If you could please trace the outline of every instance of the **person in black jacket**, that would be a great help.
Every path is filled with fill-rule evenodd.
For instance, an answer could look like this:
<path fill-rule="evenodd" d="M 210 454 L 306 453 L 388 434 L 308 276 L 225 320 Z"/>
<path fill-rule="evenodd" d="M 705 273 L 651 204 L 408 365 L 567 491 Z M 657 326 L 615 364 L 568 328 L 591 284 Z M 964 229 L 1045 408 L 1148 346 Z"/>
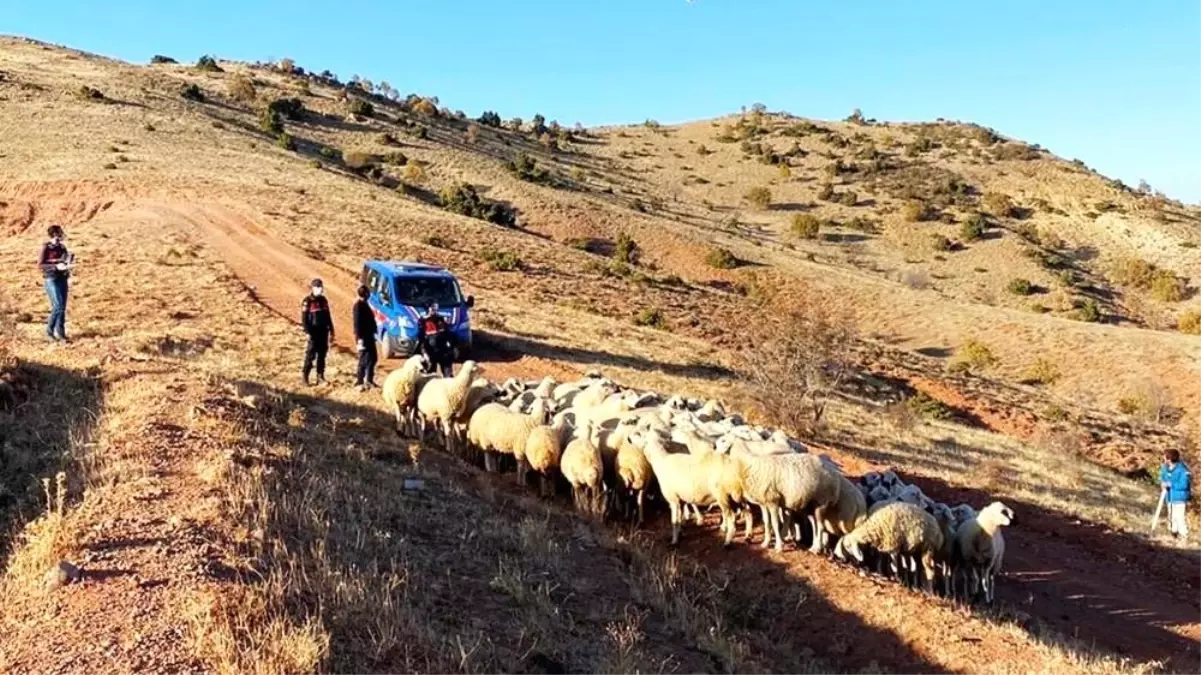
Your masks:
<path fill-rule="evenodd" d="M 318 384 L 325 384 L 325 362 L 330 343 L 334 338 L 334 326 L 328 300 L 323 295 L 324 289 L 322 279 L 314 279 L 311 284 L 311 293 L 303 299 L 301 320 L 302 326 L 308 337 L 303 366 L 303 380 L 306 385 L 310 383 L 309 378 L 315 359 Z"/>
<path fill-rule="evenodd" d="M 431 368 L 436 367 L 444 377 L 453 377 L 454 337 L 444 317 L 439 314 L 437 303 L 430 303 L 426 314 L 420 321 L 419 345 L 422 352 L 427 358 L 427 362 Z"/>
<path fill-rule="evenodd" d="M 65 235 L 62 227 L 56 224 L 48 228 L 49 241 L 44 244 L 39 257 L 38 266 L 44 277 L 44 287 L 50 303 L 50 312 L 47 320 L 46 329 L 47 336 L 53 341 L 67 341 L 65 330 L 65 321 L 68 293 L 68 281 L 72 257 L 63 243 Z"/>
<path fill-rule="evenodd" d="M 356 385 L 361 391 L 377 386 L 374 380 L 374 373 L 377 361 L 376 337 L 378 328 L 374 313 L 367 300 L 369 293 L 368 286 L 362 285 L 358 288 L 359 300 L 355 303 L 352 311 L 354 331 L 359 358 Z"/>

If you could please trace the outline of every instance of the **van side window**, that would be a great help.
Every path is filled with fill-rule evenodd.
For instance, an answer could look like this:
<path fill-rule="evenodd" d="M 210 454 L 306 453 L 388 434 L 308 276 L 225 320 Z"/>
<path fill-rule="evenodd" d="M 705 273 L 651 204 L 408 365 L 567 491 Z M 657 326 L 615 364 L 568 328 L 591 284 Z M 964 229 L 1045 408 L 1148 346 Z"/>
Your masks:
<path fill-rule="evenodd" d="M 378 280 L 378 292 L 384 304 L 390 306 L 392 305 L 392 296 L 390 278 L 381 276 Z"/>

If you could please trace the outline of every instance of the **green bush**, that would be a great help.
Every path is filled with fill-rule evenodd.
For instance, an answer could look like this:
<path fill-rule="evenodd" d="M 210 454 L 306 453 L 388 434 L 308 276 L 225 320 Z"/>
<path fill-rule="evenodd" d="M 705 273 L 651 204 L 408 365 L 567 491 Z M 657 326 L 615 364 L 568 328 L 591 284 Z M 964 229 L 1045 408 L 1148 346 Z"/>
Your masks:
<path fill-rule="evenodd" d="M 491 111 L 486 111 L 478 118 L 478 122 L 483 125 L 498 128 L 501 126 L 501 119 L 498 113 Z"/>
<path fill-rule="evenodd" d="M 491 270 L 503 272 L 514 271 L 520 271 L 525 269 L 525 264 L 515 253 L 508 251 L 489 248 L 484 248 L 479 255 L 488 265 Z"/>
<path fill-rule="evenodd" d="M 178 63 L 177 60 L 167 56 L 156 54 L 151 57 L 150 62 L 152 64 L 174 64 Z"/>
<path fill-rule="evenodd" d="M 180 96 L 187 100 L 202 102 L 205 100 L 205 96 L 199 86 L 194 83 L 188 83 L 181 86 L 180 91 Z"/>
<path fill-rule="evenodd" d="M 296 151 L 296 146 L 295 141 L 291 135 L 285 132 L 280 132 L 277 137 L 277 146 L 288 151 Z"/>
<path fill-rule="evenodd" d="M 623 232 L 619 234 L 615 242 L 613 253 L 613 257 L 616 261 L 632 265 L 637 264 L 639 253 L 639 248 L 635 240 L 628 234 Z"/>
<path fill-rule="evenodd" d="M 260 128 L 264 131 L 273 134 L 278 134 L 284 131 L 284 124 L 281 115 L 276 111 L 268 107 L 260 113 L 259 124 Z"/>
<path fill-rule="evenodd" d="M 197 60 L 196 67 L 198 70 L 210 72 L 223 72 L 223 70 L 217 63 L 214 57 L 207 55 L 203 55 Z"/>
<path fill-rule="evenodd" d="M 807 239 L 813 239 L 817 238 L 820 232 L 820 220 L 816 217 L 810 214 L 794 214 L 791 220 L 791 230 L 793 234 L 799 237 Z"/>
<path fill-rule="evenodd" d="M 739 266 L 740 262 L 736 256 L 730 251 L 726 249 L 718 247 L 710 250 L 706 257 L 706 262 L 712 267 L 719 269 L 732 269 Z"/>
<path fill-rule="evenodd" d="M 772 195 L 770 189 L 766 187 L 756 187 L 747 191 L 744 197 L 746 201 L 756 208 L 761 209 L 765 209 L 770 206 L 772 199 Z"/>
<path fill-rule="evenodd" d="M 523 152 L 519 152 L 509 164 L 509 168 L 519 179 L 530 182 L 537 183 L 547 183 L 551 182 L 551 177 L 548 171 L 538 167 L 535 159 Z"/>
<path fill-rule="evenodd" d="M 1183 300 L 1187 297 L 1188 289 L 1186 280 L 1177 276 L 1166 270 L 1159 270 L 1151 283 L 1150 290 L 1152 297 L 1162 302 L 1178 302 Z"/>
<path fill-rule="evenodd" d="M 954 418 L 954 410 L 942 402 L 923 392 L 919 391 L 905 401 L 905 407 L 912 412 L 926 419 L 941 420 L 948 420 Z"/>
<path fill-rule="evenodd" d="M 366 100 L 355 97 L 351 97 L 347 105 L 347 112 L 351 115 L 365 117 L 372 117 L 374 113 L 374 107 L 372 103 Z"/>
<path fill-rule="evenodd" d="M 516 213 L 514 209 L 505 205 L 482 198 L 471 184 L 461 183 L 442 190 L 440 197 L 440 203 L 443 208 L 452 212 L 486 221 L 507 227 L 516 227 Z"/>
<path fill-rule="evenodd" d="M 1021 296 L 1027 296 L 1033 294 L 1034 288 L 1030 281 L 1024 278 L 1013 278 L 1007 285 L 1007 290 L 1011 293 Z"/>
<path fill-rule="evenodd" d="M 635 317 L 633 322 L 637 325 L 662 329 L 666 329 L 666 320 L 661 310 L 657 308 L 644 308 Z"/>
<path fill-rule="evenodd" d="M 1088 322 L 1099 322 L 1103 318 L 1103 314 L 1099 304 L 1094 298 L 1086 298 L 1075 303 L 1075 318 L 1081 321 Z"/>
<path fill-rule="evenodd" d="M 293 97 L 277 98 L 268 104 L 268 109 L 279 114 L 283 117 L 290 120 L 297 121 L 302 120 L 306 112 L 305 106 L 299 98 Z"/>
<path fill-rule="evenodd" d="M 987 223 L 985 216 L 980 213 L 973 213 L 967 217 L 961 226 L 960 231 L 961 240 L 968 242 L 972 242 L 977 241 L 983 237 Z"/>

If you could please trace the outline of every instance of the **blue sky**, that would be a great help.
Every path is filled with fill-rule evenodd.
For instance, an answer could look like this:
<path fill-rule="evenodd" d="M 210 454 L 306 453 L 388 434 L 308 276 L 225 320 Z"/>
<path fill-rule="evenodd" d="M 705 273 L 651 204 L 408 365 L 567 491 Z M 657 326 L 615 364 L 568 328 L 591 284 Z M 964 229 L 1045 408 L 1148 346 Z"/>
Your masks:
<path fill-rule="evenodd" d="M 868 116 L 891 120 L 957 119 L 977 122 L 1088 164 L 1133 186 L 1141 177 L 1174 197 L 1201 203 L 1201 4 L 1194 0 L 898 1 L 820 2 L 816 0 L 492 0 L 364 1 L 196 0 L 3 0 L 0 32 L 24 35 L 140 63 L 159 52 L 189 62 L 206 52 L 241 61 L 291 57 L 302 67 L 387 81 L 400 91 L 438 96 L 444 105 L 475 115 L 492 108 L 505 119 L 539 113 L 563 123 L 606 124 L 656 119 L 664 123 L 716 116 L 755 102 L 813 118 L 842 118 L 857 106 Z"/>

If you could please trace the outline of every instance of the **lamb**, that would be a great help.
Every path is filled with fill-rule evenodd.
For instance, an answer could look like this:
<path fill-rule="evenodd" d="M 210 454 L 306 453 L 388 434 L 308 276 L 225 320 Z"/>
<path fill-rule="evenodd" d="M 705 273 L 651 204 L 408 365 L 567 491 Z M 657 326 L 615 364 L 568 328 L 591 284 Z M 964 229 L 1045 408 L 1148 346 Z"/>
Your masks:
<path fill-rule="evenodd" d="M 1015 516 L 1013 510 L 1000 502 L 993 502 L 979 512 L 976 517 L 961 524 L 957 532 L 952 557 L 957 574 L 965 575 L 965 597 L 970 587 L 973 591 L 977 578 L 985 595 L 985 601 L 991 604 L 995 598 L 995 575 L 1001 571 L 1005 547 L 1001 527 L 1011 525 Z M 956 586 L 952 580 L 952 591 Z"/>
<path fill-rule="evenodd" d="M 454 417 L 454 423 L 452 427 L 455 433 L 456 443 L 463 443 L 467 448 L 466 439 L 466 429 L 471 417 L 479 407 L 498 399 L 503 395 L 503 391 L 484 378 L 477 378 L 472 382 L 463 405 Z"/>
<path fill-rule="evenodd" d="M 714 399 L 708 399 L 700 409 L 694 413 L 699 420 L 707 422 L 720 420 L 725 417 L 725 413 L 724 406 L 718 401 Z"/>
<path fill-rule="evenodd" d="M 546 402 L 542 399 L 537 399 L 529 414 L 515 413 L 500 403 L 490 403 L 480 407 L 471 417 L 468 425 L 467 436 L 468 442 L 485 453 L 485 469 L 494 473 L 497 469 L 497 453 L 514 456 L 518 461 L 518 466 L 523 468 L 525 445 L 531 431 L 537 426 L 545 424 L 546 414 Z M 519 475 L 524 476 L 523 469 Z"/>
<path fill-rule="evenodd" d="M 839 540 L 835 548 L 836 557 L 845 561 L 849 556 L 862 563 L 865 557 L 863 547 L 869 546 L 879 553 L 891 556 L 894 572 L 903 568 L 902 557 L 914 556 L 921 559 L 924 574 L 923 583 L 926 590 L 932 593 L 936 561 L 943 548 L 943 534 L 935 518 L 916 506 L 904 503 L 893 503 L 881 509 L 867 518 L 861 525 Z"/>
<path fill-rule="evenodd" d="M 475 377 L 482 369 L 474 360 L 467 360 L 462 366 L 461 370 L 453 378 L 435 378 L 426 383 L 417 397 L 417 409 L 423 420 L 423 432 L 425 426 L 436 421 L 441 425 L 447 450 L 453 450 L 453 434 L 452 425 L 455 417 L 466 400 L 469 389 Z"/>
<path fill-rule="evenodd" d="M 407 359 L 401 367 L 389 373 L 384 382 L 381 392 L 385 402 L 394 413 L 396 418 L 396 433 L 401 434 L 412 431 L 416 421 L 414 417 L 414 406 L 417 396 L 417 384 L 421 376 L 425 360 L 423 355 L 418 354 Z"/>
<path fill-rule="evenodd" d="M 582 426 L 576 428 L 573 436 L 564 449 L 560 461 L 560 472 L 572 487 L 573 503 L 577 509 L 598 515 L 602 514 L 604 494 L 604 465 L 600 451 L 591 438 L 592 430 L 587 422 Z"/>
<path fill-rule="evenodd" d="M 538 425 L 531 430 L 526 440 L 522 460 L 519 460 L 519 482 L 525 484 L 525 471 L 530 468 L 540 475 L 540 494 L 545 497 L 553 493 L 554 472 L 558 470 L 563 449 L 564 437 L 569 430 L 564 417 L 556 417 L 551 425 Z"/>
<path fill-rule="evenodd" d="M 594 430 L 595 437 L 594 441 L 600 450 L 605 467 L 606 478 L 617 488 L 613 492 L 615 498 L 623 497 L 626 507 L 636 506 L 637 524 L 641 525 L 644 521 L 644 511 L 645 493 L 654 477 L 654 472 L 642 449 L 629 440 L 635 429 L 635 424 L 624 420 L 613 429 Z"/>
<path fill-rule="evenodd" d="M 850 533 L 867 519 L 867 510 L 866 501 L 862 493 L 855 484 L 840 474 L 838 478 L 840 482 L 839 497 L 833 508 L 826 510 L 820 520 L 820 533 L 815 530 L 815 537 L 820 536 L 820 542 L 814 543 L 824 550 L 828 550 L 831 537 L 836 536 L 844 536 Z"/>

